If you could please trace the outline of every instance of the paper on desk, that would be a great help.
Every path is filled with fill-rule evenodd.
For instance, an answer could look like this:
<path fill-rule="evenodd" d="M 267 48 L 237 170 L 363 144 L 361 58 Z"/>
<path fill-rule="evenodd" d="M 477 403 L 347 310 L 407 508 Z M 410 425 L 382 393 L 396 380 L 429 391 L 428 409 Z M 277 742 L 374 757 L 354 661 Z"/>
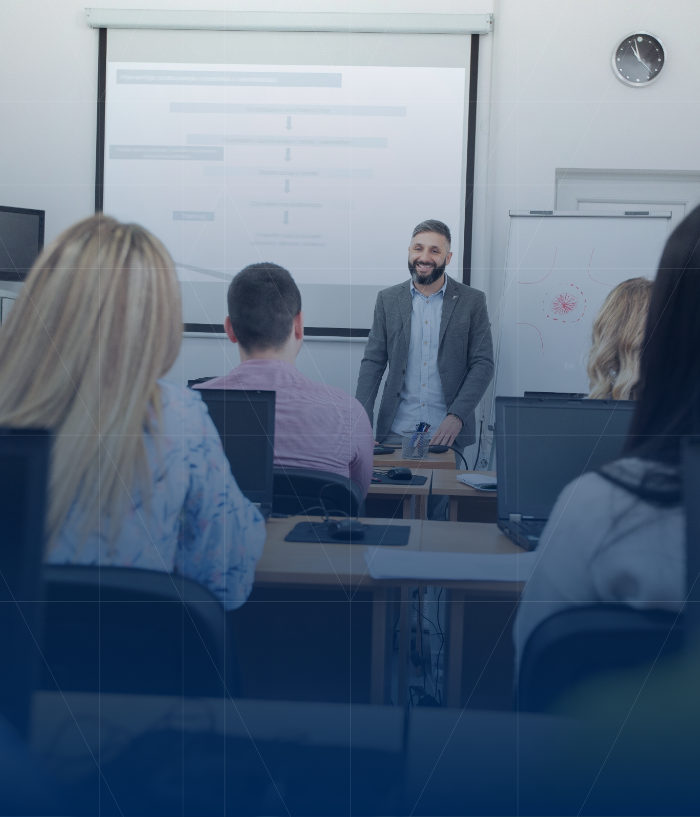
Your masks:
<path fill-rule="evenodd" d="M 470 487 L 480 490 L 486 490 L 479 487 L 484 484 L 493 485 L 497 485 L 497 478 L 492 476 L 480 474 L 459 474 L 456 478 L 457 480 Z"/>
<path fill-rule="evenodd" d="M 536 551 L 519 554 L 488 554 L 441 552 L 400 551 L 386 548 L 369 547 L 364 555 L 371 577 L 375 579 L 404 579 L 470 581 L 494 581 L 523 582 L 529 579 L 539 557 Z"/>

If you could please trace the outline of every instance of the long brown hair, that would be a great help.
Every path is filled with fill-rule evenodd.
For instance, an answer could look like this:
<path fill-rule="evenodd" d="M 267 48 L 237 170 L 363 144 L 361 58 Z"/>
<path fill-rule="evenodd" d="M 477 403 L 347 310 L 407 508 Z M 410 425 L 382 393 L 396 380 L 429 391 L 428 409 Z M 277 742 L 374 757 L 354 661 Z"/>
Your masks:
<path fill-rule="evenodd" d="M 640 358 L 643 345 L 647 314 L 651 297 L 653 282 L 643 277 L 637 277 L 625 281 L 616 286 L 607 296 L 593 324 L 592 335 L 592 345 L 589 355 L 587 370 L 590 382 L 588 398 L 599 399 L 611 398 L 618 400 L 635 399 L 639 375 Z"/>
<path fill-rule="evenodd" d="M 75 224 L 56 239 L 35 262 L 12 312 L 0 332 L 0 426 L 52 428 L 55 434 L 50 481 L 50 499 L 46 537 L 50 548 L 74 503 L 80 508 L 83 535 L 96 528 L 101 516 L 109 518 L 110 540 L 117 536 L 131 493 L 138 488 L 147 503 L 151 487 L 143 433 L 149 428 L 149 407 L 155 411 L 156 424 L 161 420 L 157 380 L 173 366 L 180 348 L 182 327 L 180 292 L 172 261 L 162 244 L 144 228 L 98 215 Z"/>

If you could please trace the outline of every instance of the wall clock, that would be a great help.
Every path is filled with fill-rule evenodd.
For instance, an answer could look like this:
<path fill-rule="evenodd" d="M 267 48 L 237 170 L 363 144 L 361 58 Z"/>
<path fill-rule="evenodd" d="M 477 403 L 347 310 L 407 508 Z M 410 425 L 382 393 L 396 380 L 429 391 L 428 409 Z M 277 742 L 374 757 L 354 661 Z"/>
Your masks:
<path fill-rule="evenodd" d="M 642 31 L 629 35 L 619 42 L 612 56 L 612 65 L 614 73 L 620 81 L 633 87 L 640 87 L 647 86 L 658 79 L 665 64 L 665 51 L 659 39 L 650 34 Z"/>

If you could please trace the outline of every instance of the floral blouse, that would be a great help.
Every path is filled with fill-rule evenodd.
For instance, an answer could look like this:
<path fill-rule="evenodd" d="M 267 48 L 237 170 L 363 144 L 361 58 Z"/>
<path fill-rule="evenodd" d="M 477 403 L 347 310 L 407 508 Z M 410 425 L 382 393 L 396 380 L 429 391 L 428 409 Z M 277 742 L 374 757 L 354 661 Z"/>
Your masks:
<path fill-rule="evenodd" d="M 118 538 L 109 546 L 109 519 L 100 520 L 100 529 L 81 537 L 81 514 L 77 505 L 71 510 L 61 532 L 47 557 L 47 562 L 130 567 L 177 572 L 204 585 L 223 602 L 227 610 L 243 605 L 251 590 L 256 564 L 262 553 L 265 537 L 265 523 L 259 511 L 243 496 L 234 479 L 217 431 L 199 394 L 162 379 L 159 383 L 162 401 L 163 433 L 156 437 L 146 434 L 145 442 L 153 483 L 151 496 L 147 507 L 137 492 L 132 495 Z"/>

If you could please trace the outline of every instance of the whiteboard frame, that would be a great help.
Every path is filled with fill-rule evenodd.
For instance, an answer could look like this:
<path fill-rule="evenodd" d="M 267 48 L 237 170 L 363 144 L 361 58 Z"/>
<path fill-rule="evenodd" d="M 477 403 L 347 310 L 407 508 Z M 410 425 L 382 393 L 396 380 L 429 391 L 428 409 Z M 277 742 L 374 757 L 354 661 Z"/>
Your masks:
<path fill-rule="evenodd" d="M 509 210 L 509 217 L 573 217 L 588 218 L 593 217 L 598 218 L 602 217 L 611 218 L 665 218 L 669 219 L 673 216 L 671 211 L 620 211 L 561 211 L 529 210 Z"/>
<path fill-rule="evenodd" d="M 660 218 L 671 219 L 672 211 L 564 211 L 510 210 L 508 215 L 512 218 L 524 217 L 543 218 L 574 218 L 612 218 L 643 219 Z M 496 384 L 501 352 L 503 328 L 502 315 L 499 319 L 499 328 L 496 346 L 490 417 L 487 427 L 488 431 L 494 431 L 495 425 L 495 414 Z M 511 230 L 509 225 L 508 239 L 505 257 L 505 265 L 503 269 L 503 287 L 499 303 L 504 304 L 507 279 L 507 273 L 510 249 Z"/>

